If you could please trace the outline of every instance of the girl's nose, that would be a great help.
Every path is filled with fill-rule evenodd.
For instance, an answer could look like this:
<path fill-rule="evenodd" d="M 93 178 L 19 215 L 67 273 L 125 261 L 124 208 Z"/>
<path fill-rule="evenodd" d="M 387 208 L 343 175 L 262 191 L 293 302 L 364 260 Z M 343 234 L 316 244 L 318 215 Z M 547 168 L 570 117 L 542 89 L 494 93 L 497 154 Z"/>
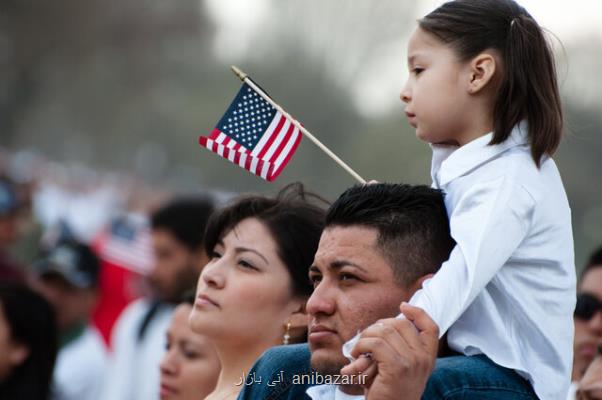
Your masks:
<path fill-rule="evenodd" d="M 402 89 L 400 94 L 400 98 L 402 102 L 407 103 L 411 101 L 411 99 L 410 80 L 408 79 Z"/>
<path fill-rule="evenodd" d="M 407 103 L 409 103 L 411 99 L 411 94 L 407 87 L 404 87 L 400 94 L 400 98 L 402 102 Z"/>

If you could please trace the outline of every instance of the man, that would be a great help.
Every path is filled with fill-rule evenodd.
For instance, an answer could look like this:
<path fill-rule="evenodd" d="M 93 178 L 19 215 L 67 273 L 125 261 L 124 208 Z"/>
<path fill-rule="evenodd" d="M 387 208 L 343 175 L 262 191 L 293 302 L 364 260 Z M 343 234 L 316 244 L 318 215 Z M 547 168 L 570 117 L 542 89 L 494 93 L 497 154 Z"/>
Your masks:
<path fill-rule="evenodd" d="M 89 247 L 77 242 L 71 241 L 58 244 L 45 259 L 34 265 L 36 277 L 32 285 L 48 300 L 55 310 L 59 331 L 60 347 L 54 372 L 53 400 L 95 400 L 99 398 L 103 377 L 106 371 L 107 363 L 106 349 L 99 333 L 89 323 L 90 317 L 97 300 L 99 261 Z"/>
<path fill-rule="evenodd" d="M 25 277 L 22 268 L 17 265 L 8 254 L 8 247 L 13 244 L 17 238 L 17 227 L 18 223 L 17 219 L 18 203 L 17 196 L 13 186 L 10 182 L 4 179 L 0 178 L 0 281 L 10 281 L 25 282 Z"/>
<path fill-rule="evenodd" d="M 309 345 L 282 346 L 269 350 L 258 361 L 250 374 L 263 380 L 261 384 L 248 384 L 241 393 L 243 399 L 316 399 L 327 398 L 346 399 L 365 392 L 362 385 L 367 387 L 367 398 L 383 400 L 398 398 L 402 389 L 406 399 L 419 398 L 433 366 L 437 352 L 438 332 L 435 324 L 421 310 L 405 305 L 401 309 L 408 319 L 402 320 L 390 318 L 398 314 L 401 302 L 408 300 L 448 257 L 454 244 L 449 232 L 449 226 L 441 192 L 424 186 L 376 184 L 351 188 L 341 195 L 329 209 L 326 219 L 326 225 L 309 275 L 315 289 L 307 304 L 309 318 Z M 377 377 L 371 382 L 361 382 L 361 375 L 353 382 L 342 382 L 341 369 L 350 362 L 342 355 L 342 345 L 353 335 L 380 320 L 379 324 L 367 330 L 355 349 L 363 353 L 371 353 L 378 367 Z M 312 374 L 312 369 L 319 374 L 310 383 L 302 377 Z M 350 383 L 342 386 L 321 385 L 328 378 L 330 383 Z M 413 321 L 419 332 L 409 320 Z"/>
<path fill-rule="evenodd" d="M 135 301 L 125 309 L 116 324 L 112 334 L 113 354 L 109 376 L 102 396 L 103 400 L 138 400 L 155 399 L 159 397 L 160 380 L 159 365 L 165 346 L 165 338 L 174 306 L 186 292 L 195 288 L 199 273 L 208 260 L 203 248 L 203 239 L 206 223 L 213 209 L 212 203 L 208 199 L 177 199 L 154 213 L 151 218 L 152 242 L 154 257 L 154 265 L 148 277 L 153 291 L 151 296 Z"/>
<path fill-rule="evenodd" d="M 598 347 L 602 344 L 602 246 L 592 253 L 582 273 L 578 286 L 577 304 L 574 315 L 575 334 L 574 341 L 574 355 L 572 377 L 572 389 L 569 398 L 573 398 L 573 394 L 576 387 L 576 383 L 580 381 L 585 371 L 596 355 Z"/>
<path fill-rule="evenodd" d="M 597 349 L 597 354 L 585 372 L 579 384 L 579 387 L 576 393 L 577 395 L 577 400 L 602 400 L 602 344 Z"/>

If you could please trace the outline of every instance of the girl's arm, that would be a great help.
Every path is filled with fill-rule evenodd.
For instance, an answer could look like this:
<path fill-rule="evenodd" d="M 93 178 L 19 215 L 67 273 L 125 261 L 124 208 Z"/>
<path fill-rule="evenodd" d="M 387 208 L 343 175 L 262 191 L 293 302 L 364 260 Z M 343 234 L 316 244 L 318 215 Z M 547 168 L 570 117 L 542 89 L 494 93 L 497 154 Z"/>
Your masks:
<path fill-rule="evenodd" d="M 457 202 L 450 216 L 450 227 L 452 236 L 457 243 L 450 256 L 433 278 L 425 282 L 422 289 L 415 293 L 409 303 L 424 309 L 438 325 L 441 336 L 448 330 L 515 252 L 529 231 L 535 207 L 535 201 L 525 188 L 502 177 L 490 181 L 479 183 L 470 187 Z"/>

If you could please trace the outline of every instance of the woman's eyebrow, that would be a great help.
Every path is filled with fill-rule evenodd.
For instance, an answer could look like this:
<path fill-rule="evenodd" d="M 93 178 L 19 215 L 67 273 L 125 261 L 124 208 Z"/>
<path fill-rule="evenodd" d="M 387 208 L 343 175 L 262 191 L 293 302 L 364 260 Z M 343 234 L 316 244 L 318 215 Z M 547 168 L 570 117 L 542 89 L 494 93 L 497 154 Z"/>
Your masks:
<path fill-rule="evenodd" d="M 239 253 L 242 252 L 251 252 L 257 255 L 261 258 L 263 259 L 266 264 L 270 264 L 269 263 L 266 257 L 264 257 L 261 253 L 256 250 L 250 248 L 242 247 L 237 247 L 236 246 L 235 251 Z"/>

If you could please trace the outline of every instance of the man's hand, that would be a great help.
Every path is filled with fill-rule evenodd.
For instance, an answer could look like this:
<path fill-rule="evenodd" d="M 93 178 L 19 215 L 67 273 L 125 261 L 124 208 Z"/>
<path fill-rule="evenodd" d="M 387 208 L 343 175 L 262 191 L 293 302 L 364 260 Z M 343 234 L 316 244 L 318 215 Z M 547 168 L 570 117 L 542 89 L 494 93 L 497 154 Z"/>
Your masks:
<path fill-rule="evenodd" d="M 398 400 L 402 394 L 404 399 L 420 399 L 435 363 L 438 346 L 438 328 L 434 321 L 421 309 L 402 302 L 400 310 L 407 319 L 399 319 L 393 318 L 381 320 L 367 328 L 351 352 L 354 358 L 367 353 L 371 354 L 371 358 L 361 357 L 353 363 L 343 368 L 340 373 L 347 375 L 368 375 L 365 387 L 365 395 L 367 400 Z"/>

